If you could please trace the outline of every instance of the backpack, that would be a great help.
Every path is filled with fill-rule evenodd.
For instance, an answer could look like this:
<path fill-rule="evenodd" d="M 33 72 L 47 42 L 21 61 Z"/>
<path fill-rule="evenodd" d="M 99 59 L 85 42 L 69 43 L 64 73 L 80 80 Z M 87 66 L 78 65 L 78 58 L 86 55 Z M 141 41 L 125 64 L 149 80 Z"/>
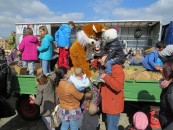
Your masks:
<path fill-rule="evenodd" d="M 15 44 L 15 37 L 13 36 L 9 36 L 8 39 L 8 43 L 11 44 Z"/>

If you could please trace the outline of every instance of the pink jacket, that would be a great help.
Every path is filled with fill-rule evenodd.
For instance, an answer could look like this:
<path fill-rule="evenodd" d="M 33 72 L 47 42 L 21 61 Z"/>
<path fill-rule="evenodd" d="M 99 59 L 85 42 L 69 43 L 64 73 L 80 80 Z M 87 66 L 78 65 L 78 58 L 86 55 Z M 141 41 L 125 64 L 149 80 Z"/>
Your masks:
<path fill-rule="evenodd" d="M 36 37 L 32 35 L 27 35 L 29 36 L 24 37 L 20 44 L 19 45 L 19 49 L 22 53 L 22 60 L 38 60 L 38 55 L 37 46 L 39 46 L 39 43 Z"/>

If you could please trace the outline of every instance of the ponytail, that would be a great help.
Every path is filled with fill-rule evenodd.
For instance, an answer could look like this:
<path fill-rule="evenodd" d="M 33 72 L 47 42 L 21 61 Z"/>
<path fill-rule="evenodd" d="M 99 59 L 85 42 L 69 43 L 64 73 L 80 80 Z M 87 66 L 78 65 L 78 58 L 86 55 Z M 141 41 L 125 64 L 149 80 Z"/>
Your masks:
<path fill-rule="evenodd" d="M 60 80 L 63 79 L 65 74 L 67 74 L 67 68 L 63 67 L 59 67 L 57 71 L 55 71 L 56 76 L 55 80 L 55 84 L 58 85 L 59 85 Z"/>

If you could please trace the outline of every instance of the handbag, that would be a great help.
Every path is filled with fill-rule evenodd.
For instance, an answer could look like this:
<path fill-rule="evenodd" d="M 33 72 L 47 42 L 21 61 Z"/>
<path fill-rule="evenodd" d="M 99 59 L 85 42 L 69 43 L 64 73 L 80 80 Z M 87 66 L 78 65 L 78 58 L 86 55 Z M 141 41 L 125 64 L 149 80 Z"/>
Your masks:
<path fill-rule="evenodd" d="M 54 104 L 55 108 L 54 106 L 54 111 L 52 112 L 50 116 L 51 118 L 50 126 L 51 130 L 53 128 L 59 127 L 60 123 L 61 125 L 61 120 L 59 116 L 58 117 L 58 112 L 59 104 L 56 105 L 56 96 L 54 91 Z"/>
<path fill-rule="evenodd" d="M 55 105 L 57 106 L 53 109 L 55 110 L 51 113 L 51 120 L 50 127 L 52 128 L 59 127 L 59 126 L 61 123 L 61 119 L 59 117 L 57 113 L 58 113 L 57 110 L 58 112 L 59 105 Z"/>

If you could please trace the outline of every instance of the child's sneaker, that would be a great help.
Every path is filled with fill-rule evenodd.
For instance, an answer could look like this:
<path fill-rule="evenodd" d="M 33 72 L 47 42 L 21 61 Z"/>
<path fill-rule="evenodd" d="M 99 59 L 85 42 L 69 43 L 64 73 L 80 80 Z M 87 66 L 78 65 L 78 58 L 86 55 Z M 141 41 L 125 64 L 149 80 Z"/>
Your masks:
<path fill-rule="evenodd" d="M 44 74 L 47 76 L 48 76 L 51 74 L 49 73 Z"/>
<path fill-rule="evenodd" d="M 101 77 L 100 80 L 100 81 L 104 83 L 105 83 L 105 79 L 104 81 Z"/>

